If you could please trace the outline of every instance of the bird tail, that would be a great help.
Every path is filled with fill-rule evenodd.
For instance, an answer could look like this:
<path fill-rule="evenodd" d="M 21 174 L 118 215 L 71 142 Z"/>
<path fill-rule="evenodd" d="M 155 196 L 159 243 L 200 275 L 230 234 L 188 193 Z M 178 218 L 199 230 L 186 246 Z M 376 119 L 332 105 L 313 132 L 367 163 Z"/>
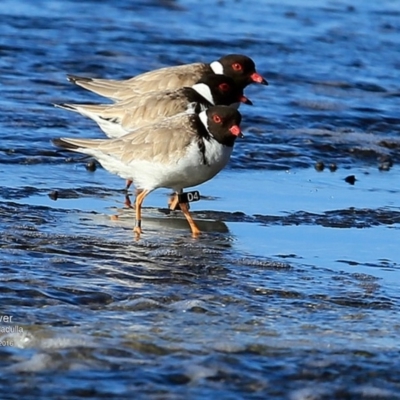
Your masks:
<path fill-rule="evenodd" d="M 84 77 L 68 74 L 67 76 L 67 80 L 73 83 L 78 84 L 80 82 L 90 82 L 94 79 L 90 78 Z"/>
<path fill-rule="evenodd" d="M 55 146 L 65 149 L 70 150 L 76 150 L 80 147 L 75 144 L 69 142 L 68 139 L 60 138 L 56 139 L 53 139 L 52 142 Z"/>
<path fill-rule="evenodd" d="M 63 138 L 59 138 L 57 139 L 53 139 L 52 142 L 55 146 L 68 150 L 86 153 L 84 150 L 87 149 L 91 150 L 95 149 L 105 141 L 102 139 L 83 139 Z"/>

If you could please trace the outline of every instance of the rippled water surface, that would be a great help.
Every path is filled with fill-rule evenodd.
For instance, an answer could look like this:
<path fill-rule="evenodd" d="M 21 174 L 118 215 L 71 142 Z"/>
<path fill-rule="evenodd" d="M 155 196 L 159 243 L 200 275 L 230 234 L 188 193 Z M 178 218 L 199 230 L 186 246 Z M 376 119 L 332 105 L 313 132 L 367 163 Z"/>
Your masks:
<path fill-rule="evenodd" d="M 393 399 L 400 398 L 399 362 L 400 310 L 399 280 L 400 83 L 400 2 L 394 1 L 367 2 L 343 0 L 224 1 L 164 0 L 134 1 L 2 0 L 0 30 L 1 136 L 0 149 L 0 361 L 1 399 L 71 398 L 238 399 Z M 89 160 L 54 148 L 49 140 L 59 137 L 103 137 L 96 125 L 82 117 L 53 107 L 52 103 L 105 101 L 67 82 L 66 73 L 123 79 L 157 67 L 199 61 L 210 62 L 227 53 L 244 53 L 252 57 L 270 85 L 245 89 L 255 106 L 242 106 L 244 138 L 237 142 L 230 165 L 213 180 L 199 187 L 203 198 L 190 208 L 203 233 L 199 239 L 192 239 L 183 215 L 166 211 L 168 190 L 155 191 L 145 201 L 142 239 L 135 241 L 132 233 L 133 213 L 125 204 L 123 181 L 98 167 L 93 173 L 85 167 Z"/>

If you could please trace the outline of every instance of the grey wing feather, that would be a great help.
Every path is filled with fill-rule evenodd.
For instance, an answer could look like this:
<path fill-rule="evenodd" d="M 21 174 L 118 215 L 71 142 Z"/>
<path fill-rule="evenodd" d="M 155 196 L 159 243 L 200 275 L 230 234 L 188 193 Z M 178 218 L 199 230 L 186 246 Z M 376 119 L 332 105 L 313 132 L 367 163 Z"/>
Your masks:
<path fill-rule="evenodd" d="M 182 113 L 170 118 L 166 119 L 160 123 L 146 126 L 138 129 L 131 133 L 116 139 L 84 139 L 62 138 L 56 141 L 55 144 L 68 149 L 86 154 L 97 155 L 101 153 L 114 157 L 128 164 L 134 160 L 146 160 L 152 162 L 167 162 L 174 159 L 178 159 L 185 153 L 186 149 L 191 143 L 196 134 L 191 127 L 191 120 L 195 116 Z"/>
<path fill-rule="evenodd" d="M 82 87 L 103 96 L 108 97 L 116 101 L 123 100 L 134 95 L 140 95 L 152 91 L 157 91 L 170 89 L 172 90 L 180 88 L 184 86 L 191 86 L 199 80 L 206 66 L 200 63 L 190 64 L 173 67 L 169 67 L 147 72 L 127 80 L 123 80 L 119 81 L 115 80 L 99 79 L 76 79 L 73 82 Z"/>

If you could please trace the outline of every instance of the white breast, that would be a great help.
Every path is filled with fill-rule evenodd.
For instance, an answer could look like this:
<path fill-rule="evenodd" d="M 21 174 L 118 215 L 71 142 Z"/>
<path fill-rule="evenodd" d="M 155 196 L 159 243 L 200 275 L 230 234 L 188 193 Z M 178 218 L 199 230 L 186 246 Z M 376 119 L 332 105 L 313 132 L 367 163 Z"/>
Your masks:
<path fill-rule="evenodd" d="M 123 168 L 124 174 L 119 173 L 119 175 L 126 179 L 132 179 L 136 187 L 151 190 L 162 187 L 166 188 L 170 188 L 176 191 L 189 187 L 198 185 L 212 178 L 225 167 L 230 158 L 233 148 L 222 145 L 213 139 L 205 142 L 205 157 L 208 163 L 204 165 L 204 158 L 196 142 L 193 142 L 187 149 L 186 153 L 180 158 L 168 163 L 157 163 L 146 161 L 134 160 Z"/>

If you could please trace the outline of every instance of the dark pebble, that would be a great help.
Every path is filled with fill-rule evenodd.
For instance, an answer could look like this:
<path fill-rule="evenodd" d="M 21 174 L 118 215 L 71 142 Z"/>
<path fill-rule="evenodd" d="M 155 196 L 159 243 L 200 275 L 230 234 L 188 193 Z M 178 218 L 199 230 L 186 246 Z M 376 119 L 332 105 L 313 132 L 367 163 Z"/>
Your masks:
<path fill-rule="evenodd" d="M 393 164 L 389 162 L 384 162 L 379 165 L 379 170 L 382 171 L 389 171 Z"/>
<path fill-rule="evenodd" d="M 331 163 L 329 166 L 329 170 L 332 172 L 335 172 L 337 169 L 338 168 L 336 164 L 335 163 Z"/>
<path fill-rule="evenodd" d="M 89 171 L 93 172 L 95 171 L 97 167 L 95 162 L 96 161 L 93 160 L 89 161 L 86 165 L 86 169 Z"/>
<path fill-rule="evenodd" d="M 325 167 L 324 163 L 321 161 L 320 161 L 316 163 L 314 167 L 315 167 L 315 170 L 319 171 L 323 171 Z"/>
<path fill-rule="evenodd" d="M 344 180 L 351 185 L 354 185 L 356 181 L 356 179 L 354 175 L 349 175 L 351 176 L 347 176 Z"/>
<path fill-rule="evenodd" d="M 383 164 L 388 164 L 391 168 L 393 165 L 393 160 L 390 156 L 386 155 L 382 155 L 384 156 L 379 157 L 378 161 Z"/>
<path fill-rule="evenodd" d="M 53 191 L 48 194 L 49 198 L 55 201 L 58 199 L 58 194 L 59 194 L 57 190 L 55 190 Z"/>

